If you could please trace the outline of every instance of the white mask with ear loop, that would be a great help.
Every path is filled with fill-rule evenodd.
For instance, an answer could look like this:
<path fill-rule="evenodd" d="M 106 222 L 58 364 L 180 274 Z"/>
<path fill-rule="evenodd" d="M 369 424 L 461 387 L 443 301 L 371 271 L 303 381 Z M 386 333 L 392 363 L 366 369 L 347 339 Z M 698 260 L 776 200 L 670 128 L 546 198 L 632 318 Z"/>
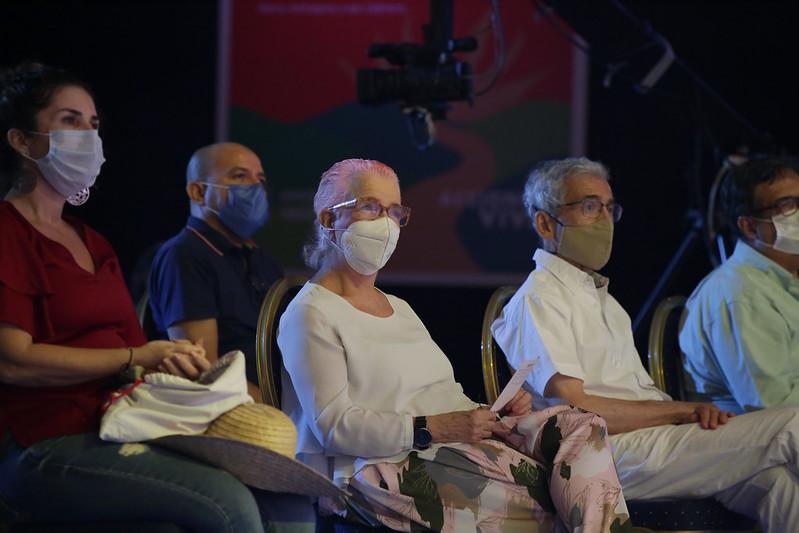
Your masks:
<path fill-rule="evenodd" d="M 330 239 L 331 244 L 340 251 L 351 268 L 362 275 L 369 276 L 383 268 L 395 250 L 400 234 L 400 226 L 387 215 L 373 220 L 360 220 L 352 223 L 345 230 L 338 230 L 322 226 L 323 230 L 330 232 L 337 231 L 340 235 L 340 244 Z"/>
<path fill-rule="evenodd" d="M 790 215 L 777 214 L 770 219 L 763 219 L 757 218 L 756 220 L 773 223 L 776 231 L 776 238 L 774 244 L 768 244 L 758 239 L 755 241 L 762 245 L 788 254 L 799 255 L 799 209 Z"/>
<path fill-rule="evenodd" d="M 87 201 L 89 196 L 89 188 L 94 184 L 102 166 L 105 161 L 103 153 L 102 141 L 96 129 L 87 130 L 53 130 L 48 133 L 29 132 L 38 135 L 44 135 L 49 137 L 49 149 L 47 154 L 39 159 L 34 159 L 26 154 L 21 154 L 36 164 L 46 181 L 60 194 L 64 196 L 71 205 L 81 205 Z"/>

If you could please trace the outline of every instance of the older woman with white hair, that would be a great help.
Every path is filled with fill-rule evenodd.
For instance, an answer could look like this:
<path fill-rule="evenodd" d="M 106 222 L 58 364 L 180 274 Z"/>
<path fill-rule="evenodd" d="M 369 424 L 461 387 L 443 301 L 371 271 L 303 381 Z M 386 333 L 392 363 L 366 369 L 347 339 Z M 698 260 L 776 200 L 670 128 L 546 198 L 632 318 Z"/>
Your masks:
<path fill-rule="evenodd" d="M 298 457 L 347 486 L 353 497 L 335 510 L 347 516 L 401 530 L 474 531 L 555 531 L 561 524 L 571 531 L 630 531 L 631 527 L 607 440 L 604 421 L 595 414 L 560 406 L 533 414 L 530 394 L 520 390 L 502 411 L 502 422 L 493 412 L 469 399 L 455 380 L 451 364 L 407 303 L 374 287 L 377 273 L 388 261 L 410 216 L 410 209 L 402 205 L 398 178 L 392 169 L 378 161 L 351 159 L 336 163 L 323 174 L 314 201 L 317 228 L 314 241 L 306 247 L 306 260 L 317 272 L 288 306 L 280 322 L 278 340 L 288 377 L 284 379 L 283 406 L 299 428 Z"/>

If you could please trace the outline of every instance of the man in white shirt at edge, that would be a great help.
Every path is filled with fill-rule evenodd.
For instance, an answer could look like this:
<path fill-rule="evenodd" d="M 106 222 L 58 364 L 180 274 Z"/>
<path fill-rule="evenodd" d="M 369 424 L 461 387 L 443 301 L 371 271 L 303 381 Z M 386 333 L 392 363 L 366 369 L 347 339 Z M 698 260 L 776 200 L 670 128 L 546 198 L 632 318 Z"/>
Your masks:
<path fill-rule="evenodd" d="M 773 408 L 735 417 L 711 404 L 675 401 L 654 386 L 634 346 L 629 316 L 608 292 L 608 279 L 597 273 L 609 260 L 614 226 L 621 216 L 621 208 L 614 201 L 605 166 L 581 157 L 542 163 L 529 175 L 524 194 L 525 205 L 542 244 L 534 256 L 536 267 L 493 324 L 492 334 L 514 368 L 526 359 L 537 360 L 526 384 L 533 394 L 535 407 L 567 403 L 599 414 L 606 419 L 622 488 L 627 499 L 696 498 L 712 496 L 732 510 L 758 519 L 764 531 L 783 532 L 799 529 L 799 409 L 791 407 Z"/>

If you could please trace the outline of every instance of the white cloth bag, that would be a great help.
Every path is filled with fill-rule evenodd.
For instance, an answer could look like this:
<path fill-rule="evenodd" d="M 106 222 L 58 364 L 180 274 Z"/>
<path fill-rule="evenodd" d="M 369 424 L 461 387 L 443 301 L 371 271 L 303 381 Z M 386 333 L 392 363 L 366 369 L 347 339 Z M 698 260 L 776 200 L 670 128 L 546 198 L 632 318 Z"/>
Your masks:
<path fill-rule="evenodd" d="M 247 392 L 244 354 L 240 351 L 232 351 L 222 357 L 196 381 L 164 373 L 147 374 L 144 379 L 114 393 L 101 422 L 100 435 L 101 440 L 117 442 L 136 442 L 149 440 L 168 435 L 201 435 L 215 418 L 241 404 L 254 402 Z"/>

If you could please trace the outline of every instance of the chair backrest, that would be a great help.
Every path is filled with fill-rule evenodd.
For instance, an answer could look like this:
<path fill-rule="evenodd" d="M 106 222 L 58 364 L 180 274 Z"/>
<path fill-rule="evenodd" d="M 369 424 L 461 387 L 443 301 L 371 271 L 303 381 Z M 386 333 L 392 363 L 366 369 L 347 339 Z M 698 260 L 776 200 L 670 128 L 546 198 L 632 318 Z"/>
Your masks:
<path fill-rule="evenodd" d="M 509 300 L 517 290 L 518 286 L 504 286 L 495 290 L 488 302 L 483 318 L 481 346 L 483 379 L 486 401 L 489 405 L 495 402 L 502 388 L 509 380 L 512 373 L 505 357 L 501 350 L 494 340 L 491 333 L 491 326 Z"/>
<path fill-rule="evenodd" d="M 137 302 L 135 307 L 137 318 L 144 332 L 145 336 L 148 340 L 155 340 L 159 335 L 155 324 L 152 317 L 152 313 L 149 304 L 149 291 L 145 290 L 142 294 Z"/>
<path fill-rule="evenodd" d="M 661 301 L 655 309 L 650 326 L 648 352 L 649 372 L 655 385 L 660 389 L 667 393 L 677 400 L 686 399 L 692 392 L 689 382 L 685 375 L 683 363 L 683 355 L 679 346 L 679 333 L 685 319 L 685 308 L 686 298 L 682 296 L 671 296 Z"/>
<path fill-rule="evenodd" d="M 280 382 L 281 376 L 282 361 L 277 344 L 277 329 L 280 317 L 291 299 L 295 296 L 297 291 L 307 282 L 307 278 L 303 276 L 287 276 L 276 281 L 269 289 L 264 299 L 260 310 L 257 329 L 256 350 L 256 356 L 258 379 L 262 397 L 264 403 L 280 408 L 281 392 Z"/>

